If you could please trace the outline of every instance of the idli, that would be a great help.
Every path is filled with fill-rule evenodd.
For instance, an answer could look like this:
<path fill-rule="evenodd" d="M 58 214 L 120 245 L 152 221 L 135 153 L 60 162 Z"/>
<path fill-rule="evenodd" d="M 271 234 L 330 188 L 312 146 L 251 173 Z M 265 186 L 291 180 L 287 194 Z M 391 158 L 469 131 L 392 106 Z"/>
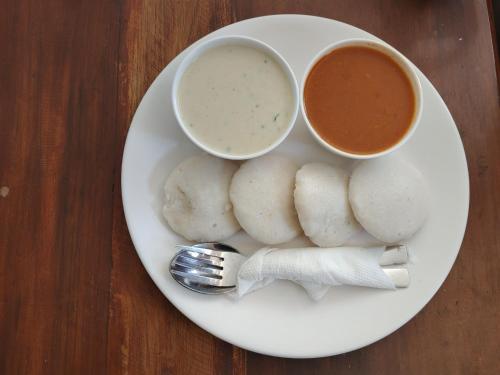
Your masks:
<path fill-rule="evenodd" d="M 348 198 L 348 187 L 349 177 L 348 173 L 341 169 L 324 163 L 311 163 L 303 166 L 296 174 L 294 197 L 295 205 L 300 223 L 304 232 L 312 242 L 321 247 L 335 247 L 343 244 L 354 234 L 359 231 L 360 227 L 353 215 Z"/>
<path fill-rule="evenodd" d="M 274 155 L 268 155 L 245 162 L 235 174 L 230 187 L 230 198 L 234 208 L 234 213 L 243 229 L 252 237 L 263 244 L 276 244 L 289 241 L 301 233 L 301 230 L 294 207 L 293 196 L 295 177 L 298 167 L 291 161 L 285 157 Z"/>
<path fill-rule="evenodd" d="M 223 240 L 238 231 L 240 227 L 232 211 L 232 206 L 229 199 L 229 187 L 233 175 L 238 168 L 236 163 L 204 154 L 186 159 L 175 168 L 168 177 L 164 187 L 165 199 L 163 214 L 170 227 L 176 232 L 189 240 L 202 242 Z"/>
<path fill-rule="evenodd" d="M 349 199 L 356 218 L 366 231 L 376 238 L 387 243 L 396 243 L 409 238 L 420 229 L 428 215 L 429 203 L 429 197 L 427 185 L 422 174 L 412 165 L 399 157 L 391 156 L 365 161 L 359 164 L 352 174 L 349 186 Z"/>

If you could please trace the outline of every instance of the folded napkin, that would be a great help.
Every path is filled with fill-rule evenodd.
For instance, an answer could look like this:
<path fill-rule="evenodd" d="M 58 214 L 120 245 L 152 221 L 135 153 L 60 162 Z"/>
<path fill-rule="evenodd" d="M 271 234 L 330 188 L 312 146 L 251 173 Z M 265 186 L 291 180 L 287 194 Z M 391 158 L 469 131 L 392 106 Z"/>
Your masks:
<path fill-rule="evenodd" d="M 241 267 L 238 274 L 238 283 L 235 296 L 239 297 L 263 287 L 278 279 L 290 280 L 302 286 L 313 300 L 319 300 L 326 294 L 331 286 L 349 285 L 389 289 L 395 289 L 396 285 L 393 281 L 383 270 L 380 265 L 387 263 L 382 256 L 385 250 L 384 246 L 368 248 L 356 247 L 342 247 L 330 249 L 316 248 L 283 249 L 269 248 L 263 248 L 250 257 Z"/>

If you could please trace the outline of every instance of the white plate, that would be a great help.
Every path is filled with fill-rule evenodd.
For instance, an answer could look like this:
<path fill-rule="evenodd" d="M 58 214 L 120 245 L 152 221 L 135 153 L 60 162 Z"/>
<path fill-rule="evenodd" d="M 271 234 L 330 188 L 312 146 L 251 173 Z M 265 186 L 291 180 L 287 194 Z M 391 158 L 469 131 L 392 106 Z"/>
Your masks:
<path fill-rule="evenodd" d="M 398 151 L 417 166 L 428 180 L 432 194 L 432 205 L 430 217 L 424 228 L 409 242 L 414 257 L 410 265 L 411 285 L 408 289 L 389 291 L 349 287 L 333 288 L 324 299 L 316 303 L 310 300 L 303 290 L 291 283 L 280 282 L 249 295 L 239 302 L 224 296 L 206 296 L 193 293 L 181 287 L 169 277 L 168 266 L 175 244 L 186 242 L 171 231 L 161 216 L 162 186 L 166 177 L 175 165 L 186 157 L 199 151 L 186 137 L 176 123 L 169 96 L 174 73 L 185 52 L 183 52 L 164 69 L 148 90 L 136 112 L 127 137 L 122 166 L 122 196 L 127 223 L 134 245 L 148 273 L 165 296 L 186 316 L 205 330 L 230 343 L 256 352 L 283 357 L 318 357 L 344 353 L 370 344 L 393 332 L 414 316 L 434 295 L 447 276 L 458 253 L 466 226 L 469 200 L 468 171 L 463 147 L 455 124 L 444 102 L 428 80 L 419 72 L 423 87 L 424 101 L 422 121 L 412 139 Z M 301 77 L 309 60 L 327 44 L 343 39 L 361 37 L 377 39 L 372 35 L 346 24 L 323 18 L 299 15 L 282 15 L 251 19 L 225 27 L 207 36 L 238 34 L 257 38 L 271 45 L 289 62 L 297 77 Z M 287 154 L 299 162 L 323 160 L 348 166 L 348 161 L 332 155 L 315 143 L 299 114 L 295 129 L 275 152 Z M 257 245 L 241 234 L 228 242 L 246 251 L 256 249 Z"/>

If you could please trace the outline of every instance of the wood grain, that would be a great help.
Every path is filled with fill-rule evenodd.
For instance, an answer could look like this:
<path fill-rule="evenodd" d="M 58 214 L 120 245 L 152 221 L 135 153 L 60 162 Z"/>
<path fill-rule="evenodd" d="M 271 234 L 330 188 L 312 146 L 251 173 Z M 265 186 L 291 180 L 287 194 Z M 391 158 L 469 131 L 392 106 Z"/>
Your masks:
<path fill-rule="evenodd" d="M 500 373 L 499 339 L 500 335 L 500 152 L 500 110 L 491 31 L 486 0 L 366 0 L 361 3 L 347 0 L 318 1 L 176 1 L 154 0 L 21 1 L 3 0 L 0 15 L 0 259 L 0 374 L 351 374 L 495 374 Z M 120 168 L 124 142 L 133 113 L 149 85 L 168 62 L 191 43 L 215 29 L 246 18 L 277 13 L 306 13 L 332 18 L 358 26 L 386 40 L 407 55 L 426 74 L 444 98 L 459 127 L 468 159 L 471 187 L 470 217 L 464 243 L 452 272 L 436 296 L 414 319 L 390 336 L 366 348 L 340 356 L 309 360 L 291 360 L 264 356 L 239 349 L 217 339 L 191 323 L 164 298 L 147 275 L 134 250 L 124 221 L 120 190 Z"/>
<path fill-rule="evenodd" d="M 1 295 L 0 318 L 0 370 L 1 374 L 56 373 L 90 373 L 106 364 L 107 315 L 110 291 L 112 214 L 114 155 L 116 120 L 115 111 L 117 97 L 116 80 L 116 64 L 119 36 L 118 24 L 112 16 L 119 9 L 114 2 L 4 2 L 0 14 L 1 65 L 0 96 L 1 109 L 0 186 L 9 187 L 9 194 L 0 200 L 0 287 Z"/>
<path fill-rule="evenodd" d="M 488 0 L 488 8 L 490 19 L 491 32 L 493 36 L 493 45 L 496 61 L 496 68 L 497 80 L 499 88 L 499 95 L 500 93 L 500 57 L 499 53 L 500 41 L 500 0 Z"/>

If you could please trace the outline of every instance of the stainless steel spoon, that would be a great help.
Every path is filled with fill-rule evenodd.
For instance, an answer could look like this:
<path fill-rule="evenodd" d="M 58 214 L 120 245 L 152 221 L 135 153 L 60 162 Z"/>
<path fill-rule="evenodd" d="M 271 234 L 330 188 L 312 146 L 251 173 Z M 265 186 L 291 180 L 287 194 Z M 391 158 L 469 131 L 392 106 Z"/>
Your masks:
<path fill-rule="evenodd" d="M 205 294 L 221 294 L 230 292 L 236 288 L 238 271 L 241 264 L 247 259 L 232 247 L 221 243 L 202 243 L 194 245 L 176 245 L 180 249 L 173 258 L 170 264 L 170 272 L 173 278 L 181 285 L 193 291 Z"/>

